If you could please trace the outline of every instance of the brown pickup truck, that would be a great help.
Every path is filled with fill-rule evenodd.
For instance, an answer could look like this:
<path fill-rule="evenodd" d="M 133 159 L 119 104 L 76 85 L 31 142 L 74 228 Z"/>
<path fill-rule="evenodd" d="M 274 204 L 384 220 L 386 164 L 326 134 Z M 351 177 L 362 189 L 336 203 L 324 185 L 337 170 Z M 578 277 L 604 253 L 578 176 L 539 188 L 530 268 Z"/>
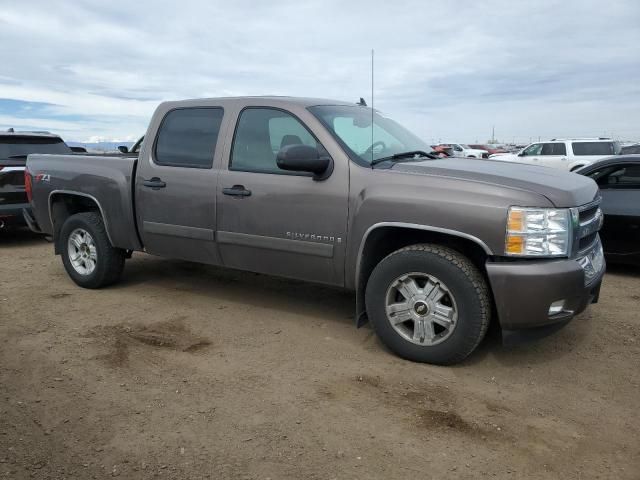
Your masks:
<path fill-rule="evenodd" d="M 598 298 L 604 263 L 598 232 L 602 222 L 597 185 L 590 178 L 542 167 L 474 159 L 436 159 L 428 145 L 393 120 L 364 106 L 326 100 L 277 97 L 251 97 L 193 100 L 162 103 L 154 114 L 138 157 L 75 155 L 30 155 L 27 164 L 27 185 L 33 211 L 25 217 L 33 229 L 50 235 L 69 275 L 81 287 L 97 288 L 116 283 L 133 251 L 339 286 L 355 292 L 357 325 L 369 321 L 386 346 L 401 356 L 416 361 L 444 364 L 459 362 L 477 348 L 491 321 L 498 322 L 505 336 L 542 335 L 564 324 Z"/>

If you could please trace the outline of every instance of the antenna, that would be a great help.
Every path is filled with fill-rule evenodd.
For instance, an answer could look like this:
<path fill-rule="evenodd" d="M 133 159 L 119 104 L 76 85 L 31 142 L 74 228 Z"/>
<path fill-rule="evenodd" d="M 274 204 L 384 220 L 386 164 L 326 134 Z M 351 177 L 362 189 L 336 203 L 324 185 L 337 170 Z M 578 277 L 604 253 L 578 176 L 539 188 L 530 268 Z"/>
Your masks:
<path fill-rule="evenodd" d="M 373 163 L 374 148 L 373 150 L 374 140 L 374 82 L 374 48 L 371 51 L 371 160 Z"/>

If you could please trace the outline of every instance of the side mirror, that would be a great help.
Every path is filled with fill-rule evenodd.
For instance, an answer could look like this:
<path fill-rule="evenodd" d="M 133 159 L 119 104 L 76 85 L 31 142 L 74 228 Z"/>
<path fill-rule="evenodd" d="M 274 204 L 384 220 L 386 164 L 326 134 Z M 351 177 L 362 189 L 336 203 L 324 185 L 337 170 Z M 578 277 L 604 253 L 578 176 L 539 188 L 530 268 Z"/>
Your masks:
<path fill-rule="evenodd" d="M 520 157 L 526 156 L 524 151 L 520 152 L 516 155 Z"/>
<path fill-rule="evenodd" d="M 321 155 L 317 148 L 301 144 L 295 144 L 284 147 L 278 152 L 276 160 L 278 167 L 283 170 L 292 171 L 308 172 L 313 174 L 313 180 L 323 180 L 329 177 L 333 170 L 333 161 L 329 155 Z"/>
<path fill-rule="evenodd" d="M 122 145 L 117 147 L 120 152 L 124 154 L 129 153 L 128 147 Z"/>

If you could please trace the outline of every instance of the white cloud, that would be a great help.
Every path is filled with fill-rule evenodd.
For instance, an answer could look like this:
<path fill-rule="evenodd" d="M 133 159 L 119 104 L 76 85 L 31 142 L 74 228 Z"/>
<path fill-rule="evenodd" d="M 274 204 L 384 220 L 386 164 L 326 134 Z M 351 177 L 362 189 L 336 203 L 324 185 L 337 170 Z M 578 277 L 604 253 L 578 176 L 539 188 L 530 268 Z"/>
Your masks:
<path fill-rule="evenodd" d="M 616 133 L 624 137 L 640 137 L 640 127 L 628 121 L 640 107 L 640 28 L 640 4 L 635 0 L 622 0 L 604 5 L 594 0 L 523 3 L 504 0 L 481 2 L 467 1 L 308 1 L 237 2 L 195 1 L 170 2 L 140 1 L 44 1 L 17 2 L 0 0 L 0 55 L 3 67 L 0 77 L 0 97 L 53 104 L 42 118 L 17 119 L 6 112 L 0 116 L 0 124 L 10 126 L 26 124 L 57 131 L 74 140 L 95 136 L 123 139 L 141 135 L 154 108 L 161 100 L 213 96 L 275 94 L 327 97 L 354 101 L 361 96 L 369 98 L 371 47 L 376 49 L 376 105 L 428 139 L 486 140 L 494 124 L 501 139 L 525 141 L 530 137 Z"/>

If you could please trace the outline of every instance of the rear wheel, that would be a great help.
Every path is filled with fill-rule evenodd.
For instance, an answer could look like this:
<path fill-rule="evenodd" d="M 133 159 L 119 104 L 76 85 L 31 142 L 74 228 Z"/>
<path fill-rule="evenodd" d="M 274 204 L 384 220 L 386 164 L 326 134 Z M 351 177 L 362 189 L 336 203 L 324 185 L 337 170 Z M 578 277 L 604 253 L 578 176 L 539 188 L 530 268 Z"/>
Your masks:
<path fill-rule="evenodd" d="M 389 348 L 401 357 L 414 361 L 437 364 L 452 364 L 462 361 L 476 348 L 486 333 L 490 318 L 490 299 L 486 282 L 476 267 L 465 257 L 456 251 L 437 245 L 424 244 L 407 247 L 394 252 L 379 263 L 371 274 L 366 290 L 366 303 L 368 316 L 378 336 Z"/>
<path fill-rule="evenodd" d="M 126 251 L 112 246 L 107 235 L 103 220 L 99 214 L 92 212 L 84 212 L 70 216 L 64 223 L 60 231 L 59 244 L 64 266 L 68 274 L 77 285 L 86 288 L 99 288 L 116 282 L 122 274 L 124 267 Z"/>

